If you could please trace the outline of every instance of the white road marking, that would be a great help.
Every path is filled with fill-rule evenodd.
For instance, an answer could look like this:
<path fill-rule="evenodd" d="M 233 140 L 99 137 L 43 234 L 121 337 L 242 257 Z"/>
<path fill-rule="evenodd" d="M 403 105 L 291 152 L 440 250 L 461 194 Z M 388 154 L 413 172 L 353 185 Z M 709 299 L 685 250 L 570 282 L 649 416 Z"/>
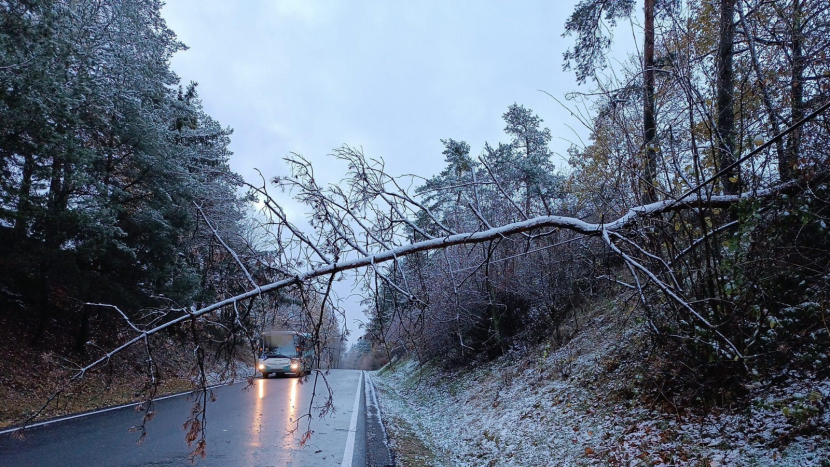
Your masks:
<path fill-rule="evenodd" d="M 136 403 L 131 403 L 90 412 L 68 416 L 51 420 L 29 424 L 22 427 L 11 428 L 0 431 L 0 435 L 36 427 L 48 425 L 60 422 L 84 417 L 129 407 L 133 407 L 144 402 L 134 402 Z M 154 398 L 153 401 L 158 401 L 193 393 L 191 391 Z M 234 381 L 232 382 L 208 386 L 208 389 L 212 389 L 228 385 L 235 384 L 241 381 Z"/>
<path fill-rule="evenodd" d="M 375 418 L 380 426 L 384 436 L 385 441 L 387 438 L 387 434 L 383 423 L 379 400 L 377 394 L 375 387 L 370 376 L 366 375 L 365 379 L 366 391 L 369 393 L 370 401 L 367 401 L 367 412 L 369 414 L 368 405 L 372 405 L 374 410 L 372 411 Z"/>
<path fill-rule="evenodd" d="M 353 409 L 353 414 L 351 420 L 349 431 L 343 459 L 340 467 L 352 467 L 355 445 L 355 439 L 357 428 L 357 421 L 360 399 L 361 393 L 362 395 L 361 387 L 363 380 L 364 373 L 362 370 L 358 383 Z"/>

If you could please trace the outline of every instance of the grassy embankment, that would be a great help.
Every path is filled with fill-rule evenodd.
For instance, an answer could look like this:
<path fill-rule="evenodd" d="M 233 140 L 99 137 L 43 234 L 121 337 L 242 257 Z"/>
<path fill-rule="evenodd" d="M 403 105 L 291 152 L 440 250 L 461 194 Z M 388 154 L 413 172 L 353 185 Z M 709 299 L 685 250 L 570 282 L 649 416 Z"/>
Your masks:
<path fill-rule="evenodd" d="M 522 354 L 515 353 L 480 366 L 446 371 L 435 362 L 419 365 L 408 359 L 397 360 L 372 375 L 378 391 L 389 438 L 399 466 L 424 466 L 666 465 L 719 467 L 729 465 L 766 466 L 830 466 L 830 410 L 807 410 L 830 401 L 830 380 L 791 381 L 753 389 L 745 402 L 707 412 L 692 406 L 669 411 L 650 391 L 646 362 L 648 340 L 631 311 L 607 301 L 585 311 L 583 321 L 573 328 L 573 338 L 560 348 L 546 342 Z"/>

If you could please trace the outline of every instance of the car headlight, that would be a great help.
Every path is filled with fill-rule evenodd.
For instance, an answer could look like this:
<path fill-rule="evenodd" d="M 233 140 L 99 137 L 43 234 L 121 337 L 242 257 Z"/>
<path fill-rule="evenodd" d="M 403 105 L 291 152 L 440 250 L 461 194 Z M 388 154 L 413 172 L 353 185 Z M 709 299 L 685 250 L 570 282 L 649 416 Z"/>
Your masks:
<path fill-rule="evenodd" d="M 299 368 L 299 364 L 295 362 L 291 364 L 291 369 L 295 370 Z"/>
<path fill-rule="evenodd" d="M 264 370 L 265 369 L 265 365 L 263 364 L 259 364 L 258 367 L 260 370 Z"/>

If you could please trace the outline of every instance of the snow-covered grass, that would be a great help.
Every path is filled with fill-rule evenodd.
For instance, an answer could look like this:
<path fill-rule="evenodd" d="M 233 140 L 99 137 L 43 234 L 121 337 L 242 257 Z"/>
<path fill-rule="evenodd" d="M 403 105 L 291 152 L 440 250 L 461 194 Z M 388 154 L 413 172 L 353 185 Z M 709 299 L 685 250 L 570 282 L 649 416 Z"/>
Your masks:
<path fill-rule="evenodd" d="M 621 348 L 635 346 L 640 337 L 636 331 L 601 315 L 592 319 L 567 345 L 554 351 L 544 345 L 520 356 L 510 355 L 474 369 L 445 372 L 430 364 L 418 365 L 412 360 L 400 360 L 371 375 L 379 394 L 384 420 L 389 426 L 392 449 L 396 449 L 396 436 L 416 437 L 433 452 L 428 464 L 399 455 L 399 465 L 494 466 L 645 465 L 708 466 L 830 466 L 830 380 L 796 380 L 773 389 L 752 389 L 752 403 L 737 410 L 678 417 L 647 406 L 637 394 L 637 372 L 617 359 Z"/>

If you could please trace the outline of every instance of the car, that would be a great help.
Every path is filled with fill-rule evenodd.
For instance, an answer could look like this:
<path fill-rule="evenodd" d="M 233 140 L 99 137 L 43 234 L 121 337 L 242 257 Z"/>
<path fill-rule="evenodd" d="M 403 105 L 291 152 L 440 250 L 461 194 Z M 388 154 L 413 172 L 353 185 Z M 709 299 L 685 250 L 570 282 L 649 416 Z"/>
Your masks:
<path fill-rule="evenodd" d="M 260 357 L 257 362 L 257 370 L 262 374 L 263 378 L 268 378 L 271 374 L 278 375 L 293 375 L 298 377 L 303 375 L 306 371 L 304 363 L 301 359 L 291 358 L 283 354 L 276 351 L 265 351 Z"/>
<path fill-rule="evenodd" d="M 257 360 L 257 369 L 266 379 L 272 374 L 303 376 L 310 373 L 314 359 L 314 348 L 309 345 L 310 335 L 292 330 L 271 330 L 260 333 L 260 356 Z"/>

